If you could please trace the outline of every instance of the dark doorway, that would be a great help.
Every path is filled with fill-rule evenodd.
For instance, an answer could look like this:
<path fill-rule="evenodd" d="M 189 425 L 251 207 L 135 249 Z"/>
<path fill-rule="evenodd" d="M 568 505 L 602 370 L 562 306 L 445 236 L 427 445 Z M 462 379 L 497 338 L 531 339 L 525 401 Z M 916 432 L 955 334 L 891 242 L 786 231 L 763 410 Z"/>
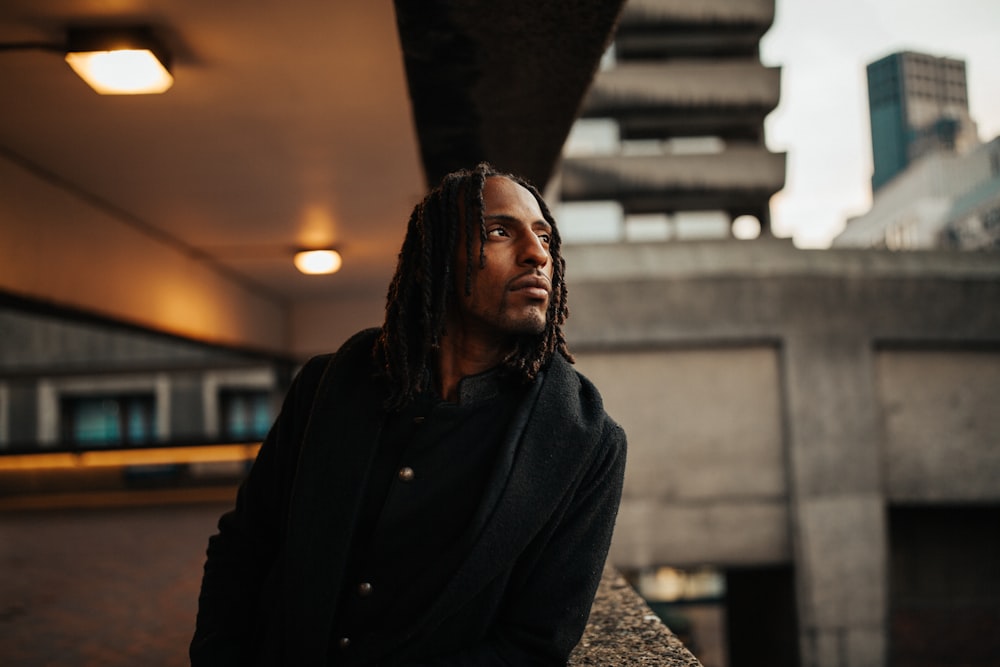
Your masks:
<path fill-rule="evenodd" d="M 890 507 L 890 667 L 996 667 L 1000 662 L 1000 506 L 912 507 Z"/>
<path fill-rule="evenodd" d="M 788 566 L 731 569 L 726 571 L 726 596 L 729 667 L 753 667 L 761 665 L 772 667 L 797 667 L 799 662 L 797 618 L 793 567 Z"/>

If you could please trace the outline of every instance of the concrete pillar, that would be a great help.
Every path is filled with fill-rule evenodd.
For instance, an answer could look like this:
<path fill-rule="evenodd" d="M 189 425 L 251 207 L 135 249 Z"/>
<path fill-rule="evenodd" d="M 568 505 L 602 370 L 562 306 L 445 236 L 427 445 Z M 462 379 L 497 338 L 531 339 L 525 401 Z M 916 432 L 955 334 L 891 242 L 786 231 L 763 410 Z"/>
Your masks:
<path fill-rule="evenodd" d="M 783 375 L 786 382 L 791 533 L 795 560 L 802 663 L 805 667 L 883 667 L 886 661 L 887 599 L 887 547 L 885 510 L 882 492 L 880 430 L 874 386 L 873 352 L 868 337 L 839 331 L 810 331 L 790 335 L 786 340 Z"/>

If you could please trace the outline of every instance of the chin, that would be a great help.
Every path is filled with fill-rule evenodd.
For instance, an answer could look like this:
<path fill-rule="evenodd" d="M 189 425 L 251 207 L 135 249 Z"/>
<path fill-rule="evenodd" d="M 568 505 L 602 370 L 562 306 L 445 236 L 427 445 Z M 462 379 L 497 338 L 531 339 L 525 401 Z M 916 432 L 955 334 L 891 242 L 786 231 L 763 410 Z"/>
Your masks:
<path fill-rule="evenodd" d="M 545 330 L 547 322 L 547 314 L 542 310 L 531 309 L 515 313 L 507 312 L 498 323 L 499 328 L 511 334 L 525 336 L 536 336 L 542 334 Z"/>
<path fill-rule="evenodd" d="M 531 318 L 533 319 L 523 321 L 516 328 L 519 335 L 533 336 L 542 334 L 545 330 L 546 326 L 546 320 L 543 318 Z"/>

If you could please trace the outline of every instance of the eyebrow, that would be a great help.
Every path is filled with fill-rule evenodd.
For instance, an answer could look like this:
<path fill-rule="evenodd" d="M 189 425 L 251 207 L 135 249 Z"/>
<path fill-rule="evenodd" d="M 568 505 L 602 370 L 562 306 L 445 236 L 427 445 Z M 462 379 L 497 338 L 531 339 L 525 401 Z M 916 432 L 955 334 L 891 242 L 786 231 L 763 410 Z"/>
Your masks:
<path fill-rule="evenodd" d="M 496 221 L 516 223 L 522 223 L 521 219 L 511 215 L 503 214 L 492 214 L 490 215 L 484 215 L 484 221 Z M 543 219 L 538 219 L 527 224 L 533 228 L 539 225 L 543 226 L 548 231 L 552 231 L 552 225 Z"/>

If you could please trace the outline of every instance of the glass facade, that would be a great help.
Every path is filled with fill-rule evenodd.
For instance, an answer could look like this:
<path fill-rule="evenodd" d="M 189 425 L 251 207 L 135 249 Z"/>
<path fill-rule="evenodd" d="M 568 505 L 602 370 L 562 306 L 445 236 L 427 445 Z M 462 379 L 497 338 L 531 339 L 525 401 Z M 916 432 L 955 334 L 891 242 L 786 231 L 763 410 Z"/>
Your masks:
<path fill-rule="evenodd" d="M 132 395 L 80 396 L 67 396 L 62 399 L 61 412 L 63 428 L 62 439 L 69 444 L 85 447 L 148 444 L 156 439 L 156 423 L 155 400 L 152 394 Z"/>
<path fill-rule="evenodd" d="M 237 441 L 261 440 L 265 437 L 273 419 L 270 396 L 267 391 L 239 390 L 223 390 L 220 395 L 222 435 L 225 439 Z"/>

